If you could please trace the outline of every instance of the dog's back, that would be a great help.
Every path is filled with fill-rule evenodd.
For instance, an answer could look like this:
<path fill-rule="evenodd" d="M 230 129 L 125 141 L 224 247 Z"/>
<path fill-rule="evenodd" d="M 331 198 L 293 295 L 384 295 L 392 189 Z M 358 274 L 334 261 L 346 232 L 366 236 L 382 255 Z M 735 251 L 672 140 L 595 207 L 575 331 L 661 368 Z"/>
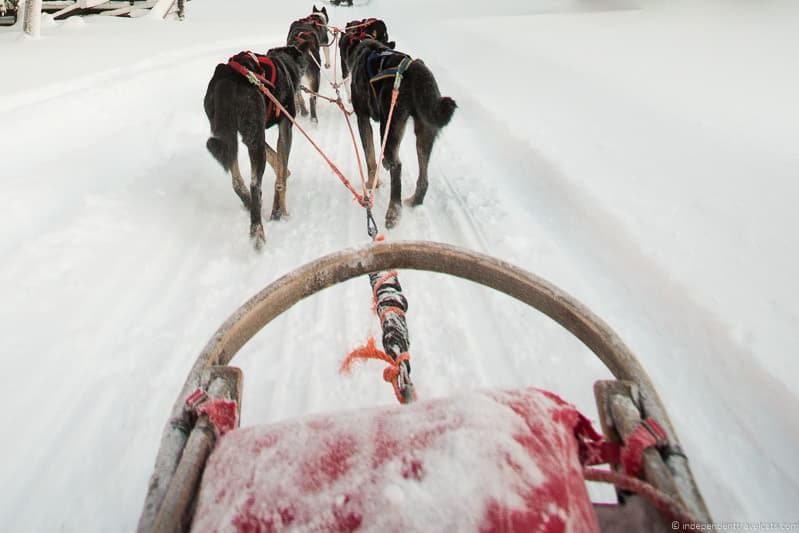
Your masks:
<path fill-rule="evenodd" d="M 310 49 L 318 61 L 319 57 L 319 50 L 320 46 L 328 44 L 329 40 L 326 26 L 328 21 L 326 9 L 319 10 L 313 5 L 313 11 L 309 16 L 293 21 L 290 26 L 287 38 L 286 44 L 289 45 L 297 44 L 297 38 L 310 39 L 314 40 Z"/>
<path fill-rule="evenodd" d="M 394 75 L 381 76 L 381 72 L 392 72 L 398 68 L 402 62 L 410 60 L 409 56 L 374 40 L 366 40 L 359 44 L 353 53 L 350 63 L 352 70 L 352 85 L 353 105 L 363 111 L 367 110 L 372 119 L 379 120 L 387 114 L 394 82 Z M 437 130 L 448 124 L 457 106 L 452 98 L 441 95 L 434 75 L 421 59 L 411 61 L 403 73 L 397 103 L 398 113 L 411 115 L 416 120 L 420 120 Z"/>
<path fill-rule="evenodd" d="M 206 143 L 209 151 L 225 170 L 229 170 L 236 156 L 238 139 L 237 133 L 241 135 L 243 143 L 248 146 L 259 146 L 265 142 L 264 130 L 277 123 L 279 118 L 276 109 L 267 114 L 267 110 L 272 104 L 267 102 L 266 97 L 240 73 L 236 71 L 227 63 L 218 64 L 208 85 L 204 100 L 204 106 L 211 128 L 211 136 Z M 309 63 L 304 58 L 304 51 L 292 47 L 273 48 L 264 56 L 270 59 L 276 69 L 275 84 L 270 90 L 292 116 L 296 111 L 293 95 L 299 85 L 299 81 Z M 254 58 L 247 53 L 241 53 L 232 58 L 251 72 L 263 72 L 262 68 Z"/>
<path fill-rule="evenodd" d="M 342 75 L 345 78 L 349 76 L 349 57 L 353 52 L 357 44 L 366 39 L 372 39 L 384 44 L 390 48 L 394 48 L 395 43 L 389 41 L 387 27 L 384 21 L 374 18 L 364 19 L 351 21 L 346 24 L 344 33 L 339 40 L 339 51 L 341 59 Z"/>
<path fill-rule="evenodd" d="M 310 101 L 310 112 L 312 121 L 317 122 L 316 104 L 317 100 L 316 95 L 319 91 L 320 86 L 322 62 L 320 47 L 328 44 L 328 33 L 327 26 L 328 20 L 326 8 L 318 10 L 314 4 L 311 15 L 295 21 L 290 26 L 286 42 L 288 46 L 307 47 L 307 52 L 311 57 L 311 62 L 306 70 L 308 83 L 311 94 Z M 302 94 L 297 93 L 296 98 L 303 116 L 308 114 Z M 329 67 L 329 49 L 325 46 L 325 68 Z"/>
<path fill-rule="evenodd" d="M 270 49 L 265 56 L 244 51 L 232 57 L 227 63 L 217 65 L 208 86 L 203 104 L 211 127 L 211 136 L 206 143 L 207 149 L 231 176 L 234 191 L 250 214 L 250 237 L 258 250 L 265 241 L 261 212 L 262 204 L 262 180 L 266 164 L 270 163 L 277 177 L 271 218 L 278 219 L 286 212 L 286 179 L 288 175 L 288 159 L 291 147 L 291 124 L 283 110 L 292 115 L 296 112 L 294 97 L 300 79 L 307 67 L 306 57 L 308 42 L 303 45 Z M 238 164 L 238 133 L 247 148 L 250 162 L 251 178 L 249 188 L 245 183 Z M 277 150 L 272 149 L 266 142 L 265 129 L 279 123 Z"/>
<path fill-rule="evenodd" d="M 439 129 L 447 125 L 450 121 L 457 106 L 456 102 L 450 97 L 441 95 L 436 81 L 432 73 L 422 60 L 418 59 L 412 62 L 405 73 L 403 83 L 411 90 L 406 90 L 406 94 L 410 93 L 412 103 L 411 108 L 411 115 L 416 119 L 421 119 Z"/>

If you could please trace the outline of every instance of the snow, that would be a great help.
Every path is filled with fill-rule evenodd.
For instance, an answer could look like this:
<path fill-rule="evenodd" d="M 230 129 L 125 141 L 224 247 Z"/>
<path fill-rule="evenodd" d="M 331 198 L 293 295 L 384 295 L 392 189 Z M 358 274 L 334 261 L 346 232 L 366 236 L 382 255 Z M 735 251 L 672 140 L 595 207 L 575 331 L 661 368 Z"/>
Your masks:
<path fill-rule="evenodd" d="M 406 212 L 387 238 L 441 240 L 488 253 L 535 272 L 579 298 L 613 327 L 643 362 L 668 407 L 712 515 L 718 520 L 796 520 L 799 370 L 796 211 L 799 139 L 798 6 L 793 2 L 515 0 L 440 2 L 373 0 L 367 7 L 328 8 L 334 25 L 365 16 L 383 17 L 398 48 L 424 60 L 460 107 L 434 147 L 426 205 Z M 187 371 L 212 333 L 240 304 L 271 281 L 319 255 L 366 242 L 364 215 L 304 139 L 295 134 L 288 191 L 289 220 L 267 224 L 266 250 L 256 254 L 247 239 L 248 219 L 222 170 L 204 149 L 209 128 L 200 103 L 215 64 L 242 49 L 262 51 L 282 43 L 290 21 L 310 13 L 310 3 L 192 0 L 184 22 L 96 17 L 43 22 L 41 39 L 20 39 L 21 26 L 0 29 L 0 55 L 5 73 L 0 84 L 0 349 L 5 367 L 0 383 L 6 437 L 0 445 L 4 503 L 0 519 L 8 531 L 130 531 L 136 524 L 164 422 Z M 590 383 L 608 374 L 593 356 L 558 325 L 504 296 L 442 275 L 400 272 L 408 301 L 414 383 L 420 398 L 442 397 L 477 388 L 530 386 L 551 389 L 595 417 Z M 292 308 L 255 337 L 234 361 L 245 373 L 243 425 L 338 409 L 392 404 L 394 395 L 371 365 L 344 379 L 336 372 L 343 356 L 377 331 L 366 278 L 336 286 Z M 351 177 L 357 172 L 346 129 L 335 108 L 320 101 L 319 125 L 311 133 Z M 416 163 L 410 131 L 401 151 L 407 197 L 415 180 Z M 377 212 L 382 227 L 388 190 L 380 190 Z"/>

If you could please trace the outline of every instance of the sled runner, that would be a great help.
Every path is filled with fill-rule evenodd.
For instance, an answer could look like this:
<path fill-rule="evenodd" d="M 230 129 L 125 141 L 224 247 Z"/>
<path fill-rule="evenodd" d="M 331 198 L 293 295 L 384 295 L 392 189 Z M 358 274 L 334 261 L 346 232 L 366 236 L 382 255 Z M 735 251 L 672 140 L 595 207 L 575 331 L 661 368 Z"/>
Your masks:
<path fill-rule="evenodd" d="M 213 335 L 191 370 L 166 425 L 139 524 L 138 531 L 354 531 L 671 531 L 674 524 L 709 523 L 710 517 L 663 404 L 640 363 L 608 325 L 574 299 L 548 282 L 512 265 L 484 255 L 443 244 L 411 241 L 390 243 L 381 242 L 324 256 L 271 283 L 239 308 Z M 335 284 L 357 277 L 394 268 L 424 270 L 452 275 L 501 291 L 543 312 L 581 340 L 604 363 L 616 379 L 596 383 L 594 389 L 601 426 L 601 434 L 576 409 L 553 393 L 534 389 L 472 391 L 458 397 L 412 402 L 405 405 L 314 416 L 260 427 L 238 428 L 242 380 L 240 370 L 227 366 L 238 350 L 269 322 L 301 300 Z M 591 504 L 584 480 L 609 482 L 617 486 L 618 504 Z M 607 471 L 593 466 L 608 463 Z"/>

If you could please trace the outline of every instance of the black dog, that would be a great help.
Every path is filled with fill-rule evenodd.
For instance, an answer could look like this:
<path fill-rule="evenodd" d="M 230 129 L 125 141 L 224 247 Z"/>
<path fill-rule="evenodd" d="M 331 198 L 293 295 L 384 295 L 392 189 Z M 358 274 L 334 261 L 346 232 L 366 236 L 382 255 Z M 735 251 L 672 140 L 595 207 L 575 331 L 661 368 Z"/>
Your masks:
<path fill-rule="evenodd" d="M 306 42 L 298 47 L 271 48 L 265 56 L 244 52 L 235 55 L 229 61 L 218 65 L 209 83 L 204 101 L 204 108 L 210 123 L 212 135 L 207 142 L 207 149 L 226 171 L 231 171 L 234 190 L 251 214 L 250 236 L 259 250 L 265 240 L 261 217 L 261 184 L 266 162 L 269 162 L 276 174 L 275 191 L 271 219 L 278 219 L 287 212 L 285 197 L 288 159 L 292 140 L 292 123 L 248 78 L 248 73 L 259 75 L 270 91 L 293 117 L 296 111 L 294 96 L 301 79 L 308 66 L 307 53 L 311 43 Z M 238 163 L 238 133 L 248 149 L 251 169 L 251 183 L 248 191 L 242 177 Z M 276 124 L 280 125 L 276 152 L 266 143 L 264 130 Z"/>
<path fill-rule="evenodd" d="M 311 91 L 318 94 L 320 85 L 320 67 L 321 63 L 320 46 L 324 50 L 325 58 L 325 68 L 329 68 L 328 30 L 327 32 L 328 17 L 326 7 L 318 10 L 314 4 L 312 14 L 302 19 L 295 21 L 291 24 L 287 38 L 287 45 L 299 45 L 306 41 L 311 41 L 310 52 L 313 58 L 310 63 L 306 73 L 308 78 Z M 311 94 L 310 99 L 310 107 L 311 119 L 314 123 L 318 121 L 316 109 L 317 97 Z M 298 105 L 303 116 L 308 115 L 303 96 L 298 89 L 296 97 Z"/>
<path fill-rule="evenodd" d="M 457 106 L 453 98 L 441 96 L 434 75 L 421 60 L 413 60 L 405 54 L 394 51 L 391 47 L 372 39 L 359 40 L 354 38 L 347 52 L 347 63 L 352 75 L 352 104 L 358 120 L 359 131 L 366 156 L 370 187 L 374 184 L 376 165 L 371 120 L 379 121 L 381 141 L 385 133 L 397 72 L 402 76 L 397 100 L 390 125 L 382 164 L 391 174 L 391 195 L 385 223 L 389 229 L 398 222 L 402 210 L 401 189 L 401 163 L 398 156 L 399 148 L 408 118 L 413 117 L 419 172 L 415 193 L 409 202 L 413 207 L 422 204 L 428 187 L 428 164 L 435 138 L 442 127 L 448 124 Z"/>

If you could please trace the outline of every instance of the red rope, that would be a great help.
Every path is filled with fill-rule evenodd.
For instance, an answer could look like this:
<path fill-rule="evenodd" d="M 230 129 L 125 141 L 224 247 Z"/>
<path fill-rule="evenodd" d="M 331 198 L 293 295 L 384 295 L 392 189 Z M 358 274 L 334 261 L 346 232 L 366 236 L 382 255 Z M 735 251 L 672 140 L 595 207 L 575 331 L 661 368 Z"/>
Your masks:
<path fill-rule="evenodd" d="M 388 312 L 392 312 L 398 315 L 403 316 L 405 315 L 405 311 L 401 308 L 390 306 L 392 307 L 385 307 L 376 311 L 381 324 L 384 322 L 385 316 Z"/>
<path fill-rule="evenodd" d="M 339 27 L 333 26 L 328 26 L 335 31 L 342 33 L 351 32 L 351 31 L 359 28 L 366 27 L 378 21 L 374 18 L 370 18 L 359 24 L 351 26 L 346 27 L 344 30 Z"/>
<path fill-rule="evenodd" d="M 367 344 L 350 352 L 342 362 L 339 371 L 343 374 L 347 374 L 351 372 L 352 364 L 357 360 L 367 360 L 371 359 L 383 361 L 390 365 L 383 370 L 383 380 L 392 384 L 396 398 L 402 404 L 406 403 L 399 388 L 398 378 L 400 371 L 400 366 L 403 361 L 409 361 L 410 355 L 406 352 L 399 355 L 396 360 L 378 348 L 373 337 L 369 337 Z M 415 391 L 413 400 L 416 400 Z"/>
<path fill-rule="evenodd" d="M 670 521 L 676 521 L 683 525 L 696 525 L 700 523 L 692 516 L 672 497 L 648 483 L 625 474 L 601 469 L 584 467 L 583 472 L 585 480 L 612 484 L 618 488 L 639 494 L 645 498 Z"/>
<path fill-rule="evenodd" d="M 338 104 L 340 101 L 340 99 L 335 99 L 321 94 L 313 91 L 305 86 L 300 86 L 301 90 L 306 93 L 324 100 L 331 103 Z M 345 108 L 344 111 L 347 115 L 352 115 L 355 111 L 350 111 Z"/>
<path fill-rule="evenodd" d="M 314 62 L 319 67 L 320 71 L 337 94 L 337 98 L 335 99 L 322 95 L 303 86 L 300 88 L 305 92 L 329 102 L 334 103 L 340 108 L 344 116 L 354 149 L 363 193 L 363 197 L 358 202 L 363 206 L 371 206 L 373 201 L 371 194 L 367 194 L 366 178 L 364 173 L 362 160 L 351 122 L 349 117 L 355 112 L 347 110 L 340 96 L 339 87 L 340 86 L 336 80 L 336 73 L 335 64 L 336 58 L 334 52 L 334 80 L 330 81 L 321 66 L 313 55 L 309 51 L 309 55 Z M 335 34 L 334 42 L 338 41 L 338 34 Z M 334 47 L 335 52 L 339 47 Z"/>
<path fill-rule="evenodd" d="M 392 311 L 400 315 L 404 316 L 405 312 L 404 310 L 396 307 L 387 307 L 379 311 L 378 310 L 378 297 L 377 293 L 380 288 L 384 284 L 391 279 L 397 276 L 397 271 L 391 271 L 386 273 L 376 281 L 373 287 L 373 294 L 372 309 L 378 316 L 381 326 L 384 320 L 384 316 L 388 311 Z M 374 240 L 380 241 L 384 240 L 384 236 L 380 235 Z"/>
<path fill-rule="evenodd" d="M 396 86 L 392 91 L 391 101 L 384 134 L 381 145 L 381 149 L 379 157 L 377 160 L 375 171 L 375 176 L 373 177 L 372 186 L 368 189 L 366 193 L 368 197 L 371 197 L 374 189 L 377 185 L 379 178 L 381 165 L 384 155 L 392 119 L 398 96 L 399 90 Z"/>
<path fill-rule="evenodd" d="M 281 112 L 285 113 L 286 116 L 292 123 L 303 135 L 314 148 L 322 157 L 334 173 L 357 200 L 359 204 L 365 207 L 370 204 L 367 197 L 358 193 L 350 182 L 332 161 L 299 124 L 295 119 L 285 108 L 266 86 L 259 83 L 258 86 L 262 93 L 270 99 Z"/>
<path fill-rule="evenodd" d="M 358 146 L 350 119 L 352 113 L 348 113 L 339 95 L 337 102 L 337 104 L 344 114 L 345 119 L 354 149 L 363 193 L 364 193 L 364 199 L 361 204 L 370 207 L 373 205 L 373 198 L 371 194 L 368 194 L 366 177 L 364 172 L 362 158 Z"/>
<path fill-rule="evenodd" d="M 377 293 L 380 287 L 393 277 L 395 277 L 398 275 L 396 271 L 391 271 L 386 273 L 380 278 L 375 283 L 373 287 L 373 296 L 376 304 L 377 297 Z"/>

